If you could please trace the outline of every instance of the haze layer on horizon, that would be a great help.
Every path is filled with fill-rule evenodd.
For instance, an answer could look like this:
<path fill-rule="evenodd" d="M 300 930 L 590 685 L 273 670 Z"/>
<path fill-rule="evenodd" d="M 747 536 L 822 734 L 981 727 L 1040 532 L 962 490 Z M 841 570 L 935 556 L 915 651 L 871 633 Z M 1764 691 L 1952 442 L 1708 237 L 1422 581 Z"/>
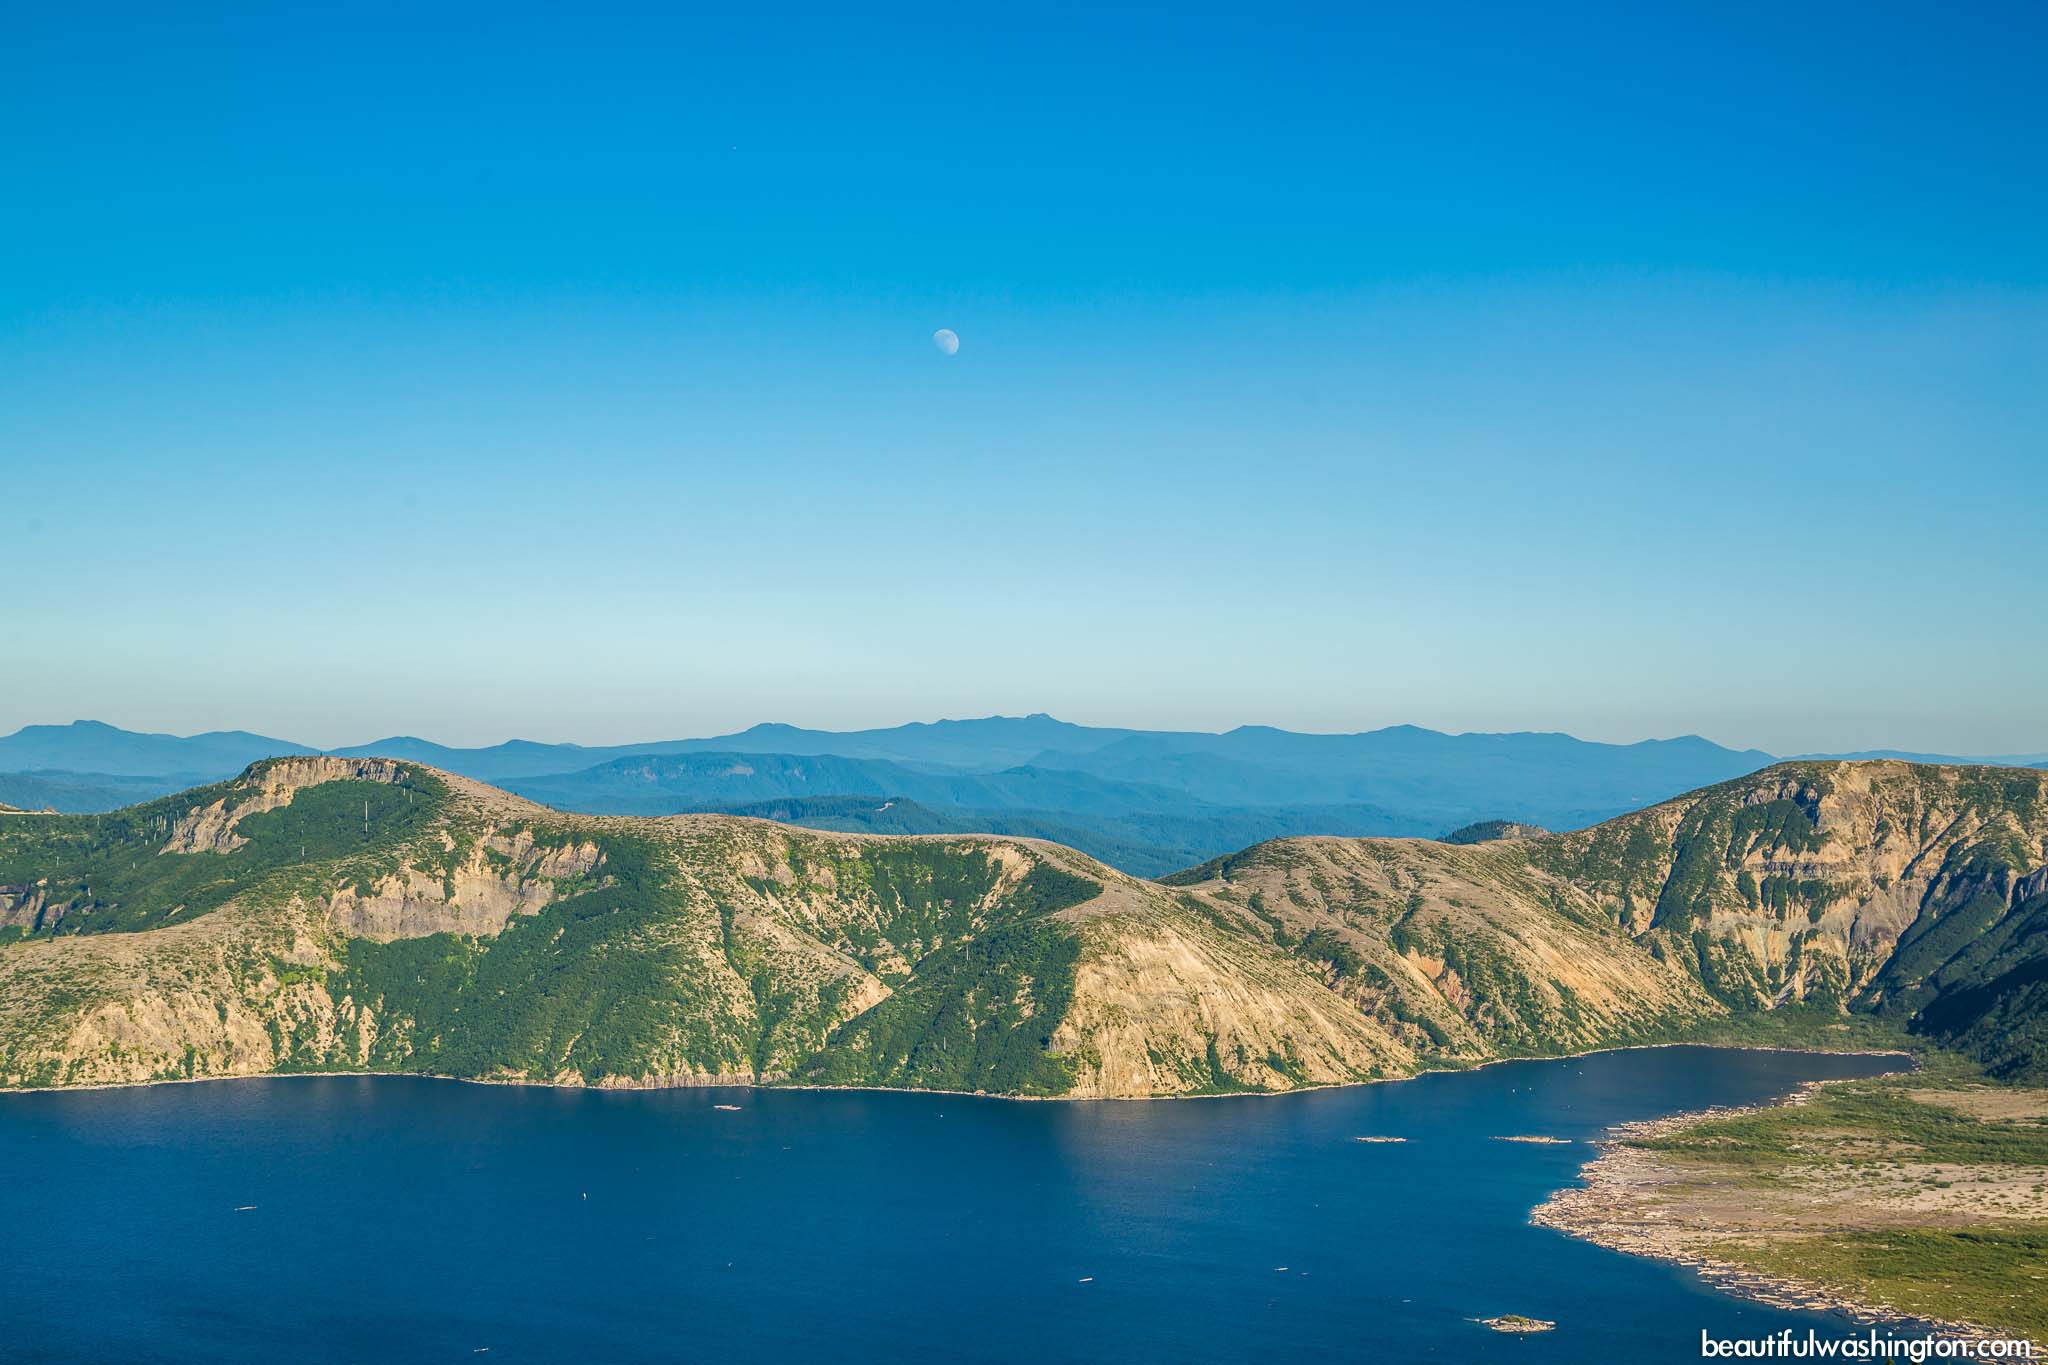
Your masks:
<path fill-rule="evenodd" d="M 25 5 L 0 20 L 0 154 L 22 212 L 0 216 L 0 461 L 11 546 L 0 618 L 20 659 L 0 686 L 0 727 L 90 716 L 145 730 L 250 729 L 325 746 L 406 730 L 456 745 L 519 736 L 601 743 L 737 730 L 764 719 L 837 729 L 1041 709 L 1080 723 L 1166 728 L 1553 730 L 1616 742 L 1684 732 L 1779 753 L 1890 747 L 1965 754 L 2048 750 L 2048 563 L 2034 546 L 2048 494 L 2048 108 L 2035 75 L 2048 13 L 2032 5 L 1891 13 L 1827 4 L 1797 11 L 1179 9 L 1171 20 L 1074 9 L 1004 26 L 951 7 L 735 16 L 631 8 L 593 19 L 519 5 L 418 15 Z"/>

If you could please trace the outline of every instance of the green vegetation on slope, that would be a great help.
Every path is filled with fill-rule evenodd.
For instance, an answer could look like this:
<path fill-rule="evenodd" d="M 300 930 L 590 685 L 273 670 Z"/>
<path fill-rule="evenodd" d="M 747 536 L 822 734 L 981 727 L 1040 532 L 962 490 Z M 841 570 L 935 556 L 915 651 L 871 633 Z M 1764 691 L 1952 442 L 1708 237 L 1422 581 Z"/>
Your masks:
<path fill-rule="evenodd" d="M 1882 1007 L 1895 1014 L 1912 1015 L 1915 1028 L 1976 1058 L 2000 1079 L 2038 1083 L 2048 1081 L 2048 877 L 2038 872 L 2022 881 L 2016 877 L 2016 850 L 1988 841 L 1955 852 L 1943 869 L 1943 896 L 1903 937 L 1874 986 Z"/>
<path fill-rule="evenodd" d="M 693 889 L 670 851 L 654 841 L 606 832 L 600 881 L 531 915 L 515 917 L 494 939 L 441 934 L 386 943 L 350 940 L 336 989 L 367 1005 L 382 1025 L 367 1053 L 370 1067 L 471 1076 L 579 1077 L 594 1082 L 690 1074 L 802 1075 L 836 1084 L 879 1084 L 1050 1094 L 1063 1071 L 1044 1053 L 1071 988 L 1071 937 L 1030 921 L 1098 894 L 1100 885 L 1042 864 L 991 906 L 997 875 L 986 852 L 969 845 L 874 845 L 851 857 L 830 847 L 790 848 L 789 883 L 757 878 L 751 890 L 778 897 L 829 886 L 862 909 L 845 917 L 830 945 L 906 988 L 833 1035 L 852 983 L 845 975 L 816 981 L 783 969 L 753 926 L 756 903 L 714 899 L 717 918 L 690 913 Z M 954 1055 L 961 1026 L 974 1041 L 965 1059 Z M 987 913 L 999 915 L 1003 927 L 979 933 Z"/>
<path fill-rule="evenodd" d="M 333 780 L 300 790 L 288 806 L 247 815 L 234 831 L 245 842 L 225 852 L 164 853 L 177 824 L 191 809 L 222 801 L 230 813 L 255 794 L 248 787 L 225 783 L 101 815 L 34 816 L 0 822 L 0 887 L 13 888 L 22 898 L 39 887 L 43 906 L 34 916 L 11 925 L 14 936 L 142 931 L 206 913 L 283 870 L 387 852 L 426 829 L 440 813 L 444 788 L 431 774 L 411 769 L 398 784 Z"/>
<path fill-rule="evenodd" d="M 996 929 L 934 955 L 906 987 L 834 1032 L 830 1046 L 801 1070 L 802 1078 L 819 1084 L 899 1086 L 1028 1095 L 1058 1095 L 1072 1086 L 1074 1061 L 1051 1053 L 1052 1036 L 1070 1001 L 1079 946 L 1072 934 L 1040 921 Z"/>
<path fill-rule="evenodd" d="M 642 840 L 610 835 L 603 842 L 603 882 L 514 920 L 492 939 L 440 934 L 385 943 L 348 939 L 337 989 L 370 1008 L 383 1024 L 367 1054 L 369 1067 L 468 1076 L 519 1075 L 545 1079 L 572 1073 L 592 1081 L 660 1075 L 678 1053 L 710 1071 L 745 1069 L 749 1051 L 748 1025 L 726 1008 L 704 979 L 699 956 L 672 931 L 673 905 L 656 848 Z"/>

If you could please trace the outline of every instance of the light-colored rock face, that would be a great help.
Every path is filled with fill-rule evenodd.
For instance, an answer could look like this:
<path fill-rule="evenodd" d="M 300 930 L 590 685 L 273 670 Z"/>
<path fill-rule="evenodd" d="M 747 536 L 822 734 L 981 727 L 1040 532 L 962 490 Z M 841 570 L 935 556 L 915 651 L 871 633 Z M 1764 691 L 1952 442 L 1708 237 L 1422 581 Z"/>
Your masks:
<path fill-rule="evenodd" d="M 1386 1032 L 1395 1051 L 1420 1059 L 1477 1061 L 1500 1051 L 1569 1051 L 1624 1040 L 1659 1025 L 1712 1016 L 1721 1009 L 1685 971 L 1650 954 L 1625 934 L 1604 924 L 1590 897 L 1530 865 L 1520 841 L 1454 846 L 1431 841 L 1310 838 L 1279 841 L 1231 859 L 1222 877 L 1194 889 L 1259 917 L 1324 975 L 1330 990 Z"/>
<path fill-rule="evenodd" d="M 510 835 L 498 835 L 470 846 L 467 857 L 449 869 L 405 868 L 382 877 L 366 890 L 351 886 L 338 887 L 325 900 L 326 915 L 336 928 L 350 936 L 381 942 L 446 933 L 485 937 L 497 935 L 514 916 L 534 914 L 556 899 L 564 885 L 579 885 L 599 869 L 604 859 L 595 842 L 587 840 L 538 849 L 529 830 L 521 829 Z"/>
<path fill-rule="evenodd" d="M 1091 1097 L 1170 1095 L 1232 1088 L 1285 1089 L 1300 1085 L 1341 1084 L 1413 1071 L 1415 1055 L 1371 1019 L 1328 991 L 1285 955 L 1208 932 L 1199 920 L 1164 914 L 1095 920 L 1084 933 L 1084 952 L 1076 970 L 1073 1001 L 1054 1039 L 1055 1049 L 1079 1062 L 1072 1094 Z"/>
<path fill-rule="evenodd" d="M 189 1076 L 257 1075 L 277 1070 L 291 1052 L 335 1065 L 365 1054 L 377 1021 L 345 996 L 338 1000 L 324 988 L 334 946 L 326 927 L 296 908 L 258 913 L 232 905 L 217 913 L 147 933 L 84 935 L 19 943 L 0 956 L 0 1032 L 9 1084 L 39 1079 L 75 1085 L 116 1084 Z M 80 1000 L 73 1010 L 55 1012 L 39 1006 L 53 987 Z"/>
<path fill-rule="evenodd" d="M 296 791 L 333 781 L 361 781 L 395 784 L 404 779 L 404 766 L 390 759 L 305 756 L 270 761 L 236 784 L 234 792 L 203 807 L 195 807 L 175 822 L 161 852 L 168 854 L 187 854 L 205 851 L 227 852 L 246 843 L 235 827 L 247 817 L 289 805 Z"/>
<path fill-rule="evenodd" d="M 16 885 L 0 886 L 0 929 L 16 928 L 29 931 L 53 928 L 62 917 L 63 909 L 61 905 L 53 907 L 49 898 L 47 879 L 39 879 L 31 883 Z"/>
<path fill-rule="evenodd" d="M 1775 771 L 1536 845 L 1552 851 L 1547 865 L 1566 871 L 1589 890 L 1600 911 L 1640 936 L 1660 927 L 1680 936 L 1697 928 L 1738 953 L 1733 966 L 1752 977 L 1760 999 L 1805 999 L 1818 992 L 1847 998 L 1871 985 L 1915 922 L 1943 911 L 1945 898 L 1976 886 L 1967 858 L 1972 849 L 1993 844 L 2024 870 L 2048 863 L 2048 810 L 2040 774 L 2019 770 L 1926 767 L 1881 762 L 1803 765 L 1791 774 Z M 1664 886 L 1691 877 L 1692 898 L 1682 923 Z M 1607 864 L 1633 837 L 1640 840 L 1635 866 L 1615 872 Z M 1699 867 L 1688 873 L 1683 855 L 1688 839 L 1704 847 Z"/>

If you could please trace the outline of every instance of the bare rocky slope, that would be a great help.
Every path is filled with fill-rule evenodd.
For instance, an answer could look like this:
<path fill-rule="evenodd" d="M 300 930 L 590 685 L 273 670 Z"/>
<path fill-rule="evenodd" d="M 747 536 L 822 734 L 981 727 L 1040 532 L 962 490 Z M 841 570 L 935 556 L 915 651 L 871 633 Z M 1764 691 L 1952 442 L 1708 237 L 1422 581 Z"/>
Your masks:
<path fill-rule="evenodd" d="M 585 1085 L 660 1085 L 720 1080 L 925 1087 L 1036 1095 L 1125 1096 L 1282 1089 L 1410 1074 L 1421 1069 L 1701 1034 L 1776 1009 L 1817 1032 L 1852 1007 L 1913 1021 L 2013 1075 L 2039 1068 L 2040 964 L 2048 959 L 2048 773 L 1881 763 L 1786 763 L 1577 833 L 1453 845 L 1421 840 L 1306 838 L 1265 843 L 1160 883 L 1136 880 L 1056 844 L 989 836 L 845 836 L 720 815 L 647 818 L 569 816 L 406 760 L 304 756 L 256 763 L 239 779 L 99 816 L 11 816 L 0 827 L 0 1085 L 69 1085 L 310 1070 L 393 1071 Z"/>

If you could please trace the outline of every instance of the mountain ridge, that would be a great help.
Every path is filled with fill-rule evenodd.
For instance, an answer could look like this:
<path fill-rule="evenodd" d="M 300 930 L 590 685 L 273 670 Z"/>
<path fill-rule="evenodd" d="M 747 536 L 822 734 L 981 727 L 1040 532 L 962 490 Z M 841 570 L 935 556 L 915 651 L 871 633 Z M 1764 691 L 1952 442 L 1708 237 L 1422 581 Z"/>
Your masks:
<path fill-rule="evenodd" d="M 1617 744 L 1584 740 L 1555 731 L 1445 732 L 1403 723 L 1353 732 L 1304 732 L 1251 723 L 1216 732 L 1082 726 L 1039 712 L 1026 715 L 947 719 L 849 731 L 832 731 L 766 721 L 729 734 L 598 745 L 513 738 L 488 746 L 449 746 L 414 735 L 392 735 L 368 742 L 323 748 L 239 730 L 213 731 L 186 736 L 128 730 L 103 721 L 77 720 L 64 724 L 27 724 L 0 739 L 0 768 L 54 767 L 77 772 L 75 751 L 63 754 L 64 762 L 37 761 L 67 736 L 82 743 L 124 741 L 139 750 L 175 744 L 209 748 L 240 742 L 260 749 L 248 759 L 314 753 L 348 756 L 381 755 L 426 761 L 425 755 L 503 756 L 516 763 L 528 756 L 565 759 L 572 764 L 523 774 L 568 772 L 620 757 L 711 750 L 875 757 L 966 755 L 944 766 L 981 766 L 993 747 L 1002 766 L 1021 766 L 1041 754 L 1082 753 L 1123 739 L 1144 738 L 1192 744 L 1239 743 L 1261 738 L 1312 743 L 1415 740 L 1552 740 L 1607 749 L 1696 743 L 1728 752 L 1773 758 L 1762 750 L 1735 750 L 1693 734 Z M 190 761 L 171 765 L 96 769 L 133 776 L 161 775 L 194 770 Z M 1080 747 L 1067 752 L 1044 741 L 1053 736 L 1082 738 Z"/>
<path fill-rule="evenodd" d="M 732 816 L 567 816 L 484 784 L 402 760 L 308 756 L 257 763 L 235 780 L 99 816 L 9 816 L 0 833 L 0 1082 L 74 1084 L 298 1070 L 383 1070 L 585 1085 L 668 1084 L 711 1079 L 1093 1096 L 1280 1090 L 1761 1026 L 1811 1042 L 1858 1018 L 1920 1030 L 2010 1076 L 2038 1075 L 2048 1057 L 2042 973 L 2048 939 L 2048 776 L 2033 770 L 1834 763 L 1777 765 L 1580 831 L 1472 844 L 1311 836 L 1262 842 L 1160 882 L 1143 882 L 1054 843 L 996 835 L 842 835 Z"/>
<path fill-rule="evenodd" d="M 30 724 L 0 739 L 0 767 L 27 772 L 49 770 L 130 776 L 167 777 L 208 774 L 221 764 L 236 770 L 262 758 L 317 752 L 308 746 L 245 731 L 213 731 L 187 736 L 131 731 L 99 721 L 77 720 L 64 725 Z"/>

